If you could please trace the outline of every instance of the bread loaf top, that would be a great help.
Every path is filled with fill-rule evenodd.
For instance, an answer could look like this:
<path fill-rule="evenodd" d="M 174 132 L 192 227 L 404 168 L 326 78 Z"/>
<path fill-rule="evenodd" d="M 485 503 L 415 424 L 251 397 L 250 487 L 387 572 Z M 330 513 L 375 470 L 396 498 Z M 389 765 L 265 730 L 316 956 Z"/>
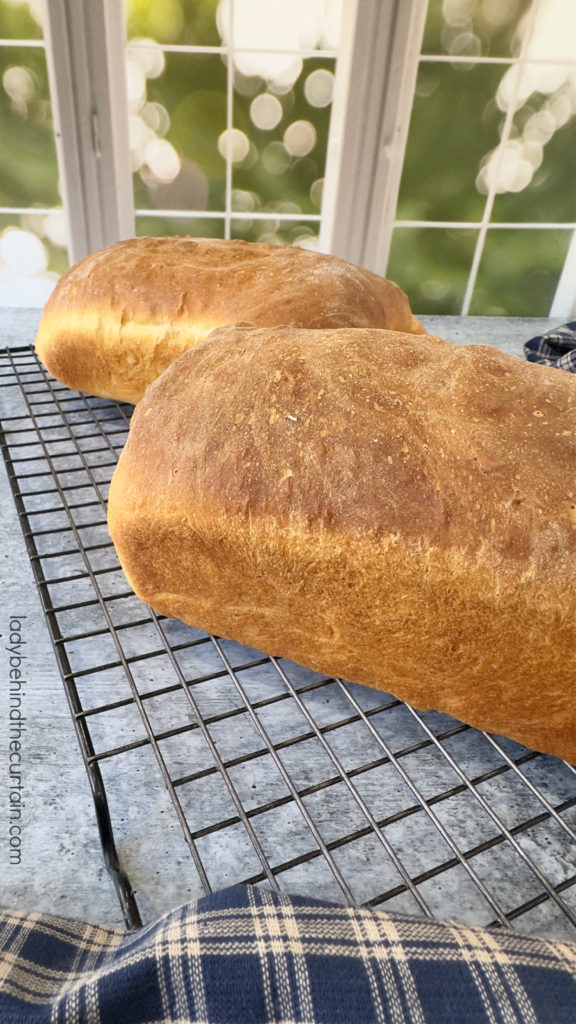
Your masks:
<path fill-rule="evenodd" d="M 403 544 L 449 549 L 458 557 L 472 557 L 523 577 L 535 572 L 561 586 L 574 585 L 576 541 L 576 382 L 569 375 L 530 364 L 492 348 L 455 346 L 433 336 L 357 329 L 334 332 L 237 327 L 217 329 L 203 344 L 186 353 L 150 390 L 143 407 L 137 410 L 119 469 L 126 492 L 118 501 L 121 506 L 156 498 L 159 515 L 206 505 L 233 515 L 273 516 L 279 528 L 305 526 L 351 539 L 368 535 L 401 538 Z"/>
<path fill-rule="evenodd" d="M 391 329 L 424 331 L 409 311 L 406 296 L 396 285 L 371 272 L 336 257 L 291 246 L 278 246 L 234 240 L 201 239 L 188 236 L 125 239 L 84 259 L 62 276 L 46 305 L 46 313 L 84 311 L 93 307 L 140 322 L 182 320 L 212 327 L 243 320 L 266 327 L 286 323 L 296 327 L 380 326 Z"/>
<path fill-rule="evenodd" d="M 172 361 L 218 326 L 245 321 L 262 327 L 283 324 L 306 328 L 376 327 L 418 333 L 425 330 L 411 312 L 406 295 L 396 285 L 371 272 L 337 258 L 296 247 L 175 236 L 166 238 L 139 238 L 120 242 L 82 260 L 61 277 L 46 305 L 36 340 L 36 352 L 53 375 L 72 388 L 136 403 L 146 388 Z"/>

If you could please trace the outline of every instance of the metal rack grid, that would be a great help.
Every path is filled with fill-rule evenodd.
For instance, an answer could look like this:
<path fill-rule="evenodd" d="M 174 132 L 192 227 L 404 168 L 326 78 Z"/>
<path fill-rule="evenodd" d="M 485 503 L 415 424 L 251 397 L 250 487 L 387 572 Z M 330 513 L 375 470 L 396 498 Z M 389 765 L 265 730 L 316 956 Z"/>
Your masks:
<path fill-rule="evenodd" d="M 130 879 L 119 861 L 115 838 L 122 806 L 111 809 L 102 773 L 130 751 L 151 748 L 193 861 L 199 894 L 233 882 L 249 882 L 353 904 L 363 904 L 483 925 L 510 926 L 550 936 L 576 939 L 576 768 L 556 759 L 530 751 L 504 738 L 488 736 L 438 712 L 418 712 L 388 694 L 318 674 L 159 616 L 139 601 L 126 584 L 106 528 L 106 490 L 128 430 L 131 407 L 73 392 L 49 377 L 29 346 L 0 352 L 0 394 L 4 394 L 1 444 L 16 505 L 92 789 L 103 851 L 129 928 L 142 924 Z"/>

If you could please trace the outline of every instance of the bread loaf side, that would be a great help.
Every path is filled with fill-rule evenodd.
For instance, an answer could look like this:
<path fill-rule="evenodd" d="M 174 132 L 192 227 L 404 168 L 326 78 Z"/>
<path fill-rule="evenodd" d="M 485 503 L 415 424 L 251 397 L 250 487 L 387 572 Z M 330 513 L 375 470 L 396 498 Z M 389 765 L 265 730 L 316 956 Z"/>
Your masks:
<path fill-rule="evenodd" d="M 492 348 L 454 346 L 427 334 L 420 337 L 377 330 L 310 331 L 223 327 L 178 360 L 150 388 L 137 409 L 109 493 L 109 528 L 125 572 L 136 593 L 154 608 L 200 628 L 295 661 L 321 672 L 377 687 L 421 708 L 435 708 L 480 728 L 509 736 L 529 746 L 576 762 L 576 382 L 570 375 L 529 364 Z"/>
<path fill-rule="evenodd" d="M 376 327 L 419 333 L 425 330 L 412 314 L 405 294 L 394 284 L 366 270 L 336 258 L 295 247 L 278 247 L 264 244 L 176 236 L 167 238 L 140 238 L 123 241 L 85 258 L 61 277 L 45 308 L 36 339 L 36 350 L 49 372 L 73 389 L 135 403 L 140 400 L 147 386 L 177 357 L 204 338 L 217 326 L 245 321 L 262 327 L 280 324 L 311 328 Z"/>

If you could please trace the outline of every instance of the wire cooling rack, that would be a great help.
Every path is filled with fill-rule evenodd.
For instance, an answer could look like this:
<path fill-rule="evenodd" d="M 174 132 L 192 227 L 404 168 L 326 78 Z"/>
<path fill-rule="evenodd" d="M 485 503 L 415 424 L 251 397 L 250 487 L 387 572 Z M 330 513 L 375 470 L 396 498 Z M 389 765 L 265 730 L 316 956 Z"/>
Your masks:
<path fill-rule="evenodd" d="M 115 837 L 120 820 L 130 811 L 130 795 L 111 809 L 104 780 L 126 754 L 146 746 L 153 751 L 152 769 L 161 773 L 192 858 L 199 895 L 233 882 L 249 882 L 353 904 L 363 904 L 482 925 L 509 926 L 544 935 L 576 939 L 576 769 L 557 759 L 532 752 L 504 738 L 488 736 L 440 713 L 419 713 L 388 694 L 317 674 L 155 614 L 135 597 L 124 579 L 106 528 L 106 501 L 109 482 L 128 432 L 131 407 L 73 392 L 49 377 L 29 346 L 0 352 L 1 443 L 14 498 L 91 785 L 105 861 L 112 876 L 128 928 L 142 923 L 130 879 L 119 859 Z M 143 814 L 138 827 L 148 828 Z"/>

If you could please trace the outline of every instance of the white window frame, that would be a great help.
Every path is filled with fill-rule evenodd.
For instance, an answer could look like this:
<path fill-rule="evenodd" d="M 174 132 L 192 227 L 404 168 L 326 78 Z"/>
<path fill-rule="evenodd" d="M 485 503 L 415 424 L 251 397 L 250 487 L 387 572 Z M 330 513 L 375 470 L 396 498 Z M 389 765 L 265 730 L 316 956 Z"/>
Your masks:
<path fill-rule="evenodd" d="M 128 116 L 125 74 L 125 39 L 124 16 L 121 0 L 44 0 L 43 18 L 47 63 L 55 129 L 61 193 L 68 225 L 70 261 L 76 262 L 89 253 L 134 234 L 133 192 L 128 137 Z"/>
<path fill-rule="evenodd" d="M 337 71 L 329 142 L 320 239 L 320 248 L 384 274 L 389 252 L 428 4 L 428 0 L 355 0 L 344 5 L 343 48 Z"/>
<path fill-rule="evenodd" d="M 461 313 L 468 313 L 488 227 L 554 227 L 548 224 L 502 225 L 489 221 L 495 195 L 488 195 L 482 222 L 465 224 L 397 221 L 395 215 L 428 4 L 428 0 L 343 0 L 342 42 L 338 55 L 321 216 L 300 216 L 298 220 L 320 222 L 320 248 L 385 275 L 393 229 L 405 227 L 477 227 L 479 235 Z M 122 0 L 44 0 L 44 35 L 54 119 L 61 192 L 69 229 L 71 261 L 135 233 L 135 214 L 188 218 L 216 216 L 209 211 L 135 211 L 128 139 L 128 116 L 125 74 L 125 26 Z M 550 313 L 557 318 L 576 316 L 576 225 L 556 225 L 574 233 Z M 229 238 L 231 218 L 243 215 L 230 212 L 232 165 L 228 157 L 225 235 Z M 228 64 L 228 120 L 231 128 L 232 64 Z M 173 47 L 163 49 L 207 52 L 205 47 Z M 292 220 L 297 218 L 267 213 L 262 217 Z M 525 60 L 525 53 L 514 60 L 499 59 L 504 65 Z M 459 58 L 423 56 L 425 60 L 453 60 Z M 511 117 L 500 142 L 504 146 L 511 123 Z M 231 52 L 232 47 L 214 47 L 214 52 Z"/>

